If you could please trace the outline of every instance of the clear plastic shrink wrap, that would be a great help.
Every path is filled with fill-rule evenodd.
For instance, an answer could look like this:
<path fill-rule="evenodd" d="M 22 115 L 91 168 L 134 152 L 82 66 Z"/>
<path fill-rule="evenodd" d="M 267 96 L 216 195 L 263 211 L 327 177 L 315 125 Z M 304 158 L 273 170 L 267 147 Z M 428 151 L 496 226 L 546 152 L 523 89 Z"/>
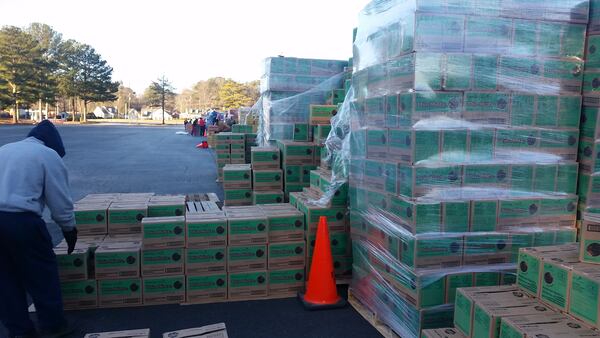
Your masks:
<path fill-rule="evenodd" d="M 360 13 L 358 31 L 354 45 L 352 87 L 334 120 L 326 142 L 332 173 L 331 188 L 348 185 L 354 261 L 351 293 L 401 337 L 419 337 L 421 329 L 451 326 L 453 298 L 457 287 L 514 283 L 514 263 L 519 248 L 575 242 L 576 232 L 579 127 L 582 103 L 586 26 L 590 4 L 584 0 L 523 1 L 500 0 L 430 1 L 389 0 L 373 1 Z"/>
<path fill-rule="evenodd" d="M 272 57 L 264 60 L 264 74 L 260 82 L 261 98 L 255 105 L 253 109 L 260 118 L 259 128 L 257 138 L 260 144 L 265 144 L 273 140 L 292 140 L 295 125 L 299 124 L 308 125 L 310 108 L 310 104 L 325 104 L 332 89 L 341 88 L 345 79 L 344 70 L 348 65 L 347 61 L 308 59 L 281 57 Z"/>

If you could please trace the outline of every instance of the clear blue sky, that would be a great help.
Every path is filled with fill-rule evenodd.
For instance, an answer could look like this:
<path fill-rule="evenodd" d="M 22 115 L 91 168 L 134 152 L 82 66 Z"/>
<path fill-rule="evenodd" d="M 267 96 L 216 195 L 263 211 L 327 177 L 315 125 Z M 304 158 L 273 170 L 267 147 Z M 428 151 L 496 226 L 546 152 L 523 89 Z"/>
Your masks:
<path fill-rule="evenodd" d="M 239 81 L 248 81 L 259 78 L 261 74 L 261 62 L 265 57 L 278 55 L 315 58 L 348 59 L 352 52 L 351 44 L 352 30 L 356 25 L 358 13 L 367 4 L 368 0 L 173 0 L 166 1 L 118 0 L 89 1 L 63 0 L 0 0 L 0 25 L 25 26 L 32 22 L 41 22 L 49 24 L 66 38 L 72 38 L 91 45 L 105 58 L 114 69 L 114 78 L 140 93 L 153 80 L 163 74 L 172 81 L 178 91 L 192 86 L 195 82 L 215 76 L 224 76 Z"/>

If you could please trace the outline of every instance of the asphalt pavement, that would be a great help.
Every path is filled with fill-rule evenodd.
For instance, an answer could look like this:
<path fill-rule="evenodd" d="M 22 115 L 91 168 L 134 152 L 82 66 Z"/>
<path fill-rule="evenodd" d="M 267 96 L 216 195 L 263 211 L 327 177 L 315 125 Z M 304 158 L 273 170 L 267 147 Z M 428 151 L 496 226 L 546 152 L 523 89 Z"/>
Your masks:
<path fill-rule="evenodd" d="M 221 184 L 216 183 L 217 176 L 213 150 L 194 148 L 202 139 L 175 134 L 184 127 L 117 126 L 58 126 L 64 141 L 67 154 L 64 159 L 69 171 L 71 187 L 74 201 L 90 193 L 108 193 L 153 192 L 159 194 L 181 194 L 215 192 L 222 199 L 223 193 Z M 67 312 L 68 319 L 74 324 L 76 331 L 71 337 L 83 337 L 85 333 L 142 328 L 151 328 L 152 337 L 162 337 L 162 332 L 170 331 L 222 322 L 226 323 L 229 336 L 233 338 L 252 337 L 276 338 L 317 337 L 355 337 L 359 338 L 380 337 L 375 329 L 350 307 L 342 309 L 313 312 L 304 311 L 296 299 L 281 299 L 182 306 L 171 305 L 116 309 L 100 309 Z M 0 145 L 20 140 L 26 136 L 32 126 L 0 126 Z M 49 229 L 55 241 L 59 241 L 61 236 L 56 225 L 50 224 Z M 4 338 L 6 334 L 0 323 L 0 338 Z"/>

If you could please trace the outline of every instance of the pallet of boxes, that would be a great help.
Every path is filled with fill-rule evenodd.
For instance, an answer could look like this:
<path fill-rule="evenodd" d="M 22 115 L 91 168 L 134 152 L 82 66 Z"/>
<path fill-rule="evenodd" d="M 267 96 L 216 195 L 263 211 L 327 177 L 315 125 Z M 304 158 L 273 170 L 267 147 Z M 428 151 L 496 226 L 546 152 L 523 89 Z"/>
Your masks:
<path fill-rule="evenodd" d="M 353 101 L 349 105 L 351 119 L 333 128 L 347 130 L 350 216 L 354 261 L 350 294 L 357 304 L 398 335 L 404 337 L 419 337 L 423 329 L 448 327 L 457 321 L 453 304 L 458 301 L 457 288 L 493 286 L 515 283 L 515 266 L 520 248 L 563 244 L 576 241 L 577 178 L 578 174 L 577 151 L 582 97 L 585 33 L 588 16 L 588 2 L 584 0 L 530 3 L 513 1 L 492 2 L 464 1 L 460 4 L 415 2 L 413 6 L 391 3 L 383 9 L 374 2 L 362 12 L 354 46 Z"/>
<path fill-rule="evenodd" d="M 103 308 L 186 303 L 207 303 L 231 300 L 293 297 L 304 289 L 305 266 L 304 215 L 288 204 L 220 208 L 212 193 L 202 198 L 195 196 L 160 196 L 152 194 L 97 194 L 88 196 L 76 203 L 75 211 L 80 237 L 75 251 L 67 256 L 65 241 L 55 247 L 58 263 L 65 309 Z"/>

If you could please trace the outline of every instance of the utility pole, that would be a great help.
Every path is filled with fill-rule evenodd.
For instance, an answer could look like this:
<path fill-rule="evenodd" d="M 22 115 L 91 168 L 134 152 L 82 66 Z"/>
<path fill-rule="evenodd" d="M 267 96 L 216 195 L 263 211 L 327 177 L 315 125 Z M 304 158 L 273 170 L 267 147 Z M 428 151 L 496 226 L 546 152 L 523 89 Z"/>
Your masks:
<path fill-rule="evenodd" d="M 165 83 L 166 83 L 164 75 L 163 74 L 161 81 L 161 97 L 162 115 L 162 123 L 164 126 L 165 122 Z"/>

